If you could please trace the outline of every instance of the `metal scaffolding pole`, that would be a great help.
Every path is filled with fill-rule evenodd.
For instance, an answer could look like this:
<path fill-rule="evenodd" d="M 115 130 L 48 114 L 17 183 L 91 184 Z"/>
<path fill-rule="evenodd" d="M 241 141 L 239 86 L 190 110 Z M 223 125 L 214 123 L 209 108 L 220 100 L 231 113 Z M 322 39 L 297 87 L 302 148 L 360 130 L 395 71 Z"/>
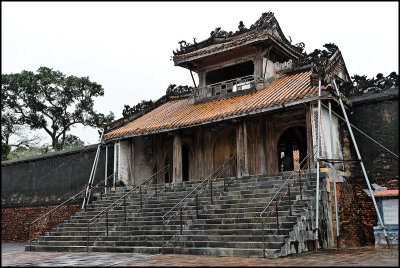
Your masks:
<path fill-rule="evenodd" d="M 351 137 L 357 154 L 357 156 L 360 162 L 361 168 L 369 190 L 376 212 L 378 216 L 378 219 L 382 228 L 388 247 L 389 249 L 390 247 L 390 243 L 385 229 L 383 223 L 381 216 L 374 197 L 364 165 L 356 142 L 348 119 L 347 114 L 344 107 L 342 99 L 335 81 L 332 77 L 333 84 L 335 88 L 337 94 L 339 98 L 339 102 L 349 131 Z"/>
<path fill-rule="evenodd" d="M 98 145 L 96 153 L 91 172 L 86 190 L 85 197 L 83 201 L 81 209 L 85 208 L 85 203 L 87 203 L 88 197 L 92 182 L 92 177 L 94 177 L 95 170 L 97 166 L 98 158 L 100 150 L 100 148 L 104 132 L 104 129 L 103 129 L 101 134 L 100 141 L 99 145 Z"/>
<path fill-rule="evenodd" d="M 338 208 L 337 198 L 336 181 L 336 171 L 334 161 L 331 165 L 333 174 L 334 190 L 335 211 L 336 223 L 336 236 L 337 248 L 340 248 L 339 237 L 339 227 Z M 332 118 L 331 101 L 329 101 L 329 113 L 330 133 L 331 153 L 331 157 L 333 160 L 334 156 L 334 150 L 333 135 L 332 122 Z"/>
<path fill-rule="evenodd" d="M 321 78 L 319 78 L 318 87 L 318 103 L 317 132 L 317 165 L 316 169 L 317 173 L 316 184 L 316 213 L 315 217 L 316 219 L 315 240 L 315 246 L 314 251 L 318 251 L 318 234 L 319 206 L 319 186 L 320 166 L 319 162 L 320 152 L 320 127 L 321 107 Z"/>
<path fill-rule="evenodd" d="M 108 171 L 107 173 L 108 169 L 107 170 L 108 162 L 108 146 L 106 143 L 105 148 L 105 194 L 107 194 L 107 175 Z"/>

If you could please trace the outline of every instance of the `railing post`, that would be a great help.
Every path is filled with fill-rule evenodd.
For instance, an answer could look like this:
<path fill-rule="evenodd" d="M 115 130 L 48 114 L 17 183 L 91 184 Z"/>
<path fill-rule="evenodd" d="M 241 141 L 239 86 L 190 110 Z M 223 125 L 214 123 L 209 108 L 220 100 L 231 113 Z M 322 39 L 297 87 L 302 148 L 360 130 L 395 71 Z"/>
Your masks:
<path fill-rule="evenodd" d="M 226 189 L 226 181 L 225 183 L 226 179 L 224 176 L 223 180 L 224 184 L 224 192 Z"/>
<path fill-rule="evenodd" d="M 143 212 L 142 209 L 142 190 L 141 185 L 139 186 L 140 192 L 140 202 L 141 212 Z"/>
<path fill-rule="evenodd" d="M 290 183 L 288 183 L 288 194 L 289 204 L 289 208 L 290 216 L 292 216 L 291 203 L 290 188 Z"/>
<path fill-rule="evenodd" d="M 100 185 L 100 195 L 102 201 L 102 197 L 103 185 Z"/>
<path fill-rule="evenodd" d="M 183 211 L 182 206 L 180 209 L 180 233 L 182 236 L 183 228 L 182 215 Z"/>
<path fill-rule="evenodd" d="M 211 194 L 210 192 L 211 205 L 213 202 L 213 198 L 212 183 L 213 182 L 211 179 L 210 184 L 210 190 Z"/>
<path fill-rule="evenodd" d="M 31 235 L 31 230 L 32 224 L 29 224 L 29 249 L 31 252 L 31 244 L 32 240 Z"/>
<path fill-rule="evenodd" d="M 155 192 L 155 196 L 157 196 L 157 178 L 154 179 L 156 179 L 154 185 Z"/>
<path fill-rule="evenodd" d="M 106 234 L 108 237 L 108 210 L 106 210 Z"/>
<path fill-rule="evenodd" d="M 266 257 L 265 250 L 266 252 L 265 244 L 264 229 L 264 220 L 262 220 L 262 234 L 263 248 L 263 254 L 264 258 Z"/>
<path fill-rule="evenodd" d="M 300 200 L 302 200 L 302 188 L 301 179 L 301 175 L 300 168 L 298 173 L 299 179 L 299 184 L 300 196 Z"/>
<path fill-rule="evenodd" d="M 279 233 L 279 221 L 278 216 L 279 218 L 278 211 L 278 201 L 276 201 L 276 210 L 275 208 L 276 214 L 276 220 L 278 235 Z"/>
<path fill-rule="evenodd" d="M 196 216 L 198 219 L 198 195 L 196 195 Z"/>
<path fill-rule="evenodd" d="M 70 222 L 70 219 L 72 215 L 71 205 L 68 203 L 68 211 L 69 215 L 68 218 L 68 222 Z"/>
<path fill-rule="evenodd" d="M 87 247 L 87 251 L 88 253 L 89 243 L 89 223 L 87 226 L 87 239 L 86 243 Z"/>
<path fill-rule="evenodd" d="M 125 195 L 124 198 L 124 202 L 123 200 L 124 204 L 124 219 L 126 223 L 126 208 Z"/>
<path fill-rule="evenodd" d="M 164 239 L 165 231 L 165 223 L 163 223 L 162 234 L 162 254 L 164 254 L 164 247 L 165 237 Z"/>

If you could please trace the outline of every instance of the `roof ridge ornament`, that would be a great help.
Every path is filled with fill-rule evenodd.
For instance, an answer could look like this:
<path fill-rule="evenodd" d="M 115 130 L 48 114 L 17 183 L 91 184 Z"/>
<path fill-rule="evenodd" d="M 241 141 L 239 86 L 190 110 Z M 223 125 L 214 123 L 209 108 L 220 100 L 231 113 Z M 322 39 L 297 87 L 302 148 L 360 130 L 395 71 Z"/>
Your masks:
<path fill-rule="evenodd" d="M 210 36 L 207 40 L 197 43 L 194 37 L 194 44 L 191 44 L 183 40 L 179 42 L 180 46 L 179 50 L 173 50 L 173 55 L 179 55 L 191 52 L 198 49 L 217 43 L 226 42 L 226 38 L 236 36 L 249 31 L 256 29 L 257 32 L 268 28 L 276 28 L 273 26 L 277 25 L 277 21 L 274 16 L 274 12 L 264 12 L 258 20 L 248 28 L 245 27 L 243 21 L 239 21 L 238 30 L 234 32 L 229 30 L 229 32 L 224 30 L 220 27 L 216 27 L 213 31 L 210 32 Z"/>

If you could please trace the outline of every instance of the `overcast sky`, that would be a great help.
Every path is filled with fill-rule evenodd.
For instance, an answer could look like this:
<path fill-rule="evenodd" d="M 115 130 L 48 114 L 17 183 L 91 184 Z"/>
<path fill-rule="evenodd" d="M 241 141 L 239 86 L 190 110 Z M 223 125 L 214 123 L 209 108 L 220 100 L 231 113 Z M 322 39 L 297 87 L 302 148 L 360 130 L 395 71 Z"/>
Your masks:
<path fill-rule="evenodd" d="M 393 71 L 398 72 L 399 26 L 398 2 L 331 2 L 327 3 L 303 2 L 105 2 L 2 2 L 2 73 L 16 73 L 24 70 L 35 71 L 42 65 L 62 72 L 67 75 L 86 76 L 103 86 L 105 94 L 95 100 L 95 109 L 99 112 L 106 113 L 113 112 L 117 119 L 121 117 L 124 104 L 134 105 L 144 99 L 155 100 L 162 96 L 170 83 L 186 85 L 193 85 L 189 71 L 180 67 L 175 67 L 171 59 L 173 50 L 179 47 L 178 42 L 182 40 L 192 43 L 195 37 L 198 42 L 209 37 L 211 31 L 218 27 L 228 31 L 236 31 L 240 20 L 249 28 L 265 11 L 273 12 L 286 37 L 290 36 L 295 44 L 304 41 L 307 54 L 317 48 L 322 49 L 324 43 L 335 42 L 341 51 L 350 75 L 358 74 L 366 75 L 370 78 L 381 72 L 386 76 Z M 73 134 L 77 135 L 88 144 L 96 143 L 98 139 L 97 130 L 79 125 L 72 130 Z M 50 144 L 50 138 L 44 135 L 44 141 Z"/>

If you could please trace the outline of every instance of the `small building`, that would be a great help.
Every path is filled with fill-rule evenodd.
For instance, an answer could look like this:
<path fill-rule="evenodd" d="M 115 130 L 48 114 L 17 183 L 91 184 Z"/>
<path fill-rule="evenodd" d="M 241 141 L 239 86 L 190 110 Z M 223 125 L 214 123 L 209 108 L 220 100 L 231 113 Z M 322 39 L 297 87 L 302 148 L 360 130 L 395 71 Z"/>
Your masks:
<path fill-rule="evenodd" d="M 398 228 L 398 223 L 399 215 L 398 210 L 399 190 L 382 190 L 374 193 L 379 211 L 380 214 L 384 223 L 385 229 L 389 238 L 391 246 L 398 247 L 398 235 L 399 237 Z M 382 248 L 387 247 L 387 244 L 381 226 L 374 226 L 375 247 Z"/>
<path fill-rule="evenodd" d="M 136 185 L 149 176 L 170 163 L 171 171 L 161 178 L 159 182 L 178 183 L 205 178 L 233 155 L 237 156 L 237 166 L 226 172 L 225 176 L 236 176 L 241 177 L 250 175 L 274 173 L 281 171 L 281 156 L 283 152 L 292 159 L 294 168 L 298 168 L 300 162 L 309 154 L 311 167 L 315 167 L 316 159 L 318 79 L 323 72 L 325 78 L 333 75 L 338 83 L 351 81 L 341 53 L 336 45 L 328 44 L 321 55 L 304 53 L 304 43 L 292 44 L 285 36 L 272 12 L 266 12 L 248 29 L 240 22 L 237 32 L 229 32 L 216 28 L 205 41 L 190 43 L 180 41 L 180 49 L 174 52 L 173 60 L 175 65 L 197 73 L 199 78 L 199 84 L 194 88 L 183 92 L 171 90 L 148 109 L 128 119 L 119 120 L 105 127 L 104 141 L 115 145 L 114 168 L 117 179 L 122 181 L 127 185 Z M 327 109 L 322 109 L 321 120 L 321 156 L 330 157 L 329 120 Z M 342 152 L 338 119 L 333 115 L 333 137 L 336 150 L 331 158 L 342 159 Z M 334 96 L 330 90 L 329 81 L 322 81 L 322 97 Z M 343 170 L 343 164 L 336 167 Z"/>

